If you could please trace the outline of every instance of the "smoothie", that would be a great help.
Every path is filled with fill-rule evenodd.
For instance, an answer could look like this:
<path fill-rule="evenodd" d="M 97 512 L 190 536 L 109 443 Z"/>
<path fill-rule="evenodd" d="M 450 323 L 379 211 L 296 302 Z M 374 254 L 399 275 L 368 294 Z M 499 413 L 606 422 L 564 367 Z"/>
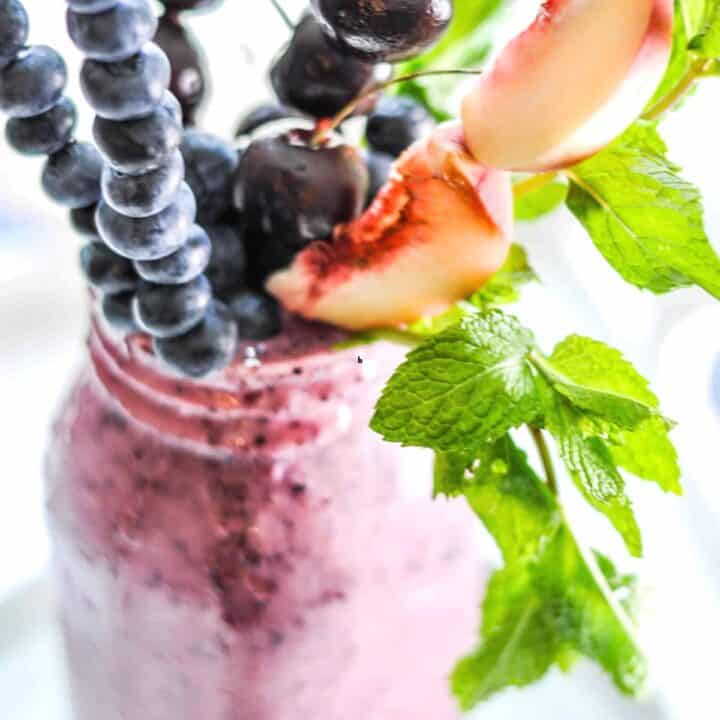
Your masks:
<path fill-rule="evenodd" d="M 142 335 L 116 341 L 98 320 L 90 336 L 91 365 L 81 373 L 59 415 L 48 454 L 49 511 L 77 720 L 449 720 L 459 715 L 448 689 L 448 673 L 475 640 L 481 578 L 473 518 L 463 504 L 431 499 L 427 460 L 383 442 L 367 428 L 370 411 L 386 376 L 399 359 L 396 349 L 383 345 L 338 352 L 331 347 L 342 336 L 334 329 L 287 318 L 282 335 L 260 346 L 242 345 L 232 367 L 201 383 L 171 377 L 159 366 Z"/>

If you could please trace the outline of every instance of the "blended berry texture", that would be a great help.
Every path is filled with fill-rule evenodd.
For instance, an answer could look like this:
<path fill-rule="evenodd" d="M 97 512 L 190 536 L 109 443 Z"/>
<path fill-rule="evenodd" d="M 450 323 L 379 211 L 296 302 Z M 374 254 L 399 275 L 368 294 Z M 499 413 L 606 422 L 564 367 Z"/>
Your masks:
<path fill-rule="evenodd" d="M 463 504 L 431 499 L 426 467 L 412 463 L 413 454 L 383 442 L 366 427 L 372 406 L 398 355 L 385 345 L 333 353 L 337 330 L 286 319 L 284 333 L 264 346 L 242 347 L 234 365 L 200 384 L 163 373 L 139 336 L 120 344 L 96 326 L 90 340 L 92 365 L 81 373 L 59 415 L 48 455 L 48 497 L 66 640 L 77 720 L 446 720 L 460 716 L 447 688 L 452 664 L 474 644 L 482 575 L 472 517 Z"/>

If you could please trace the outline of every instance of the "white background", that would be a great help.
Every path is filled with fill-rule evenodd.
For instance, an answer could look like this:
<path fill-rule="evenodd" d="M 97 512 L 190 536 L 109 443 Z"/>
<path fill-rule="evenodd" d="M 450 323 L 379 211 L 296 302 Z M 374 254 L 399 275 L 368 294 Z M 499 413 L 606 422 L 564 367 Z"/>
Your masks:
<path fill-rule="evenodd" d="M 639 507 L 647 545 L 647 559 L 641 569 L 649 587 L 644 634 L 655 662 L 653 690 L 643 705 L 619 700 L 602 674 L 587 666 L 568 678 L 554 675 L 538 689 L 507 693 L 488 705 L 479 716 L 490 720 L 520 717 L 593 720 L 603 718 L 695 720 L 719 715 L 714 684 L 720 620 L 717 610 L 720 597 L 720 499 L 718 469 L 720 371 L 713 391 L 713 367 L 720 357 L 720 309 L 699 292 L 685 291 L 658 299 L 622 284 L 567 213 L 561 211 L 550 218 L 517 231 L 544 283 L 529 292 L 517 312 L 536 330 L 547 347 L 570 331 L 590 335 L 617 345 L 651 377 L 669 415 L 681 423 L 674 435 L 681 452 L 687 492 L 683 500 L 665 497 L 648 485 L 631 481 L 630 490 Z M 47 423 L 82 352 L 84 294 L 76 260 L 79 241 L 69 232 L 64 213 L 54 209 L 41 194 L 38 183 L 40 162 L 14 156 L 0 138 L 0 717 L 10 720 L 65 720 L 60 660 L 48 587 L 43 577 L 49 553 L 42 518 L 42 455 Z M 269 94 L 263 72 L 286 33 L 265 0 L 228 0 L 219 12 L 189 20 L 208 50 L 215 92 L 204 123 L 208 129 L 229 137 L 243 107 Z M 686 177 L 698 183 L 705 193 L 710 235 L 720 241 L 720 207 L 718 203 L 717 134 L 720 82 L 709 81 L 665 127 L 665 135 Z M 75 80 L 79 56 L 64 36 L 63 1 L 25 0 L 33 22 L 32 41 L 60 48 L 71 66 L 71 97 L 80 99 Z M 612 548 L 621 559 L 623 550 L 602 523 L 577 502 L 572 490 L 564 488 L 578 530 Z M 80 138 L 87 138 L 90 113 L 83 104 Z M 522 3 L 521 13 L 533 12 L 534 3 Z"/>

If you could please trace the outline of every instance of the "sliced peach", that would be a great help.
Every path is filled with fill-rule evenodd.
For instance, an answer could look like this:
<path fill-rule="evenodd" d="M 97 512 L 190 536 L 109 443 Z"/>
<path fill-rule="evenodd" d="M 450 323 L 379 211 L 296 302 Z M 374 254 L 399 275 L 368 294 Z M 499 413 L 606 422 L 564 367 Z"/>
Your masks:
<path fill-rule="evenodd" d="M 395 163 L 389 180 L 365 213 L 354 221 L 337 227 L 331 242 L 315 242 L 298 254 L 289 268 L 271 275 L 266 286 L 289 310 L 307 317 L 355 330 L 408 323 L 466 296 L 481 286 L 503 264 L 511 242 L 513 219 L 513 199 L 509 174 L 480 166 L 467 152 L 459 125 L 440 126 L 427 138 L 412 145 Z"/>
<path fill-rule="evenodd" d="M 575 163 L 595 153 L 618 135 L 638 117 L 654 93 L 667 66 L 672 44 L 673 0 L 547 0 L 533 24 L 502 51 L 494 67 L 476 80 L 463 101 L 462 117 L 467 143 L 476 159 L 485 165 L 508 170 L 535 171 L 554 169 Z"/>

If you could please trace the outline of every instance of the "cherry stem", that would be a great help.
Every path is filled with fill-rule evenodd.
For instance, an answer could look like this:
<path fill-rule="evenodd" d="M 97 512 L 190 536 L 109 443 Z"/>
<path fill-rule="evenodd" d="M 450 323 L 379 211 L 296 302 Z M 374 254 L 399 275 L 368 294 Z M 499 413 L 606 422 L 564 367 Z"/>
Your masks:
<path fill-rule="evenodd" d="M 311 146 L 318 146 L 328 134 L 338 128 L 340 124 L 350 116 L 364 100 L 394 85 L 426 77 L 448 75 L 468 75 L 477 76 L 483 72 L 479 69 L 440 69 L 434 70 L 418 71 L 382 82 L 373 84 L 341 109 L 336 115 L 329 119 L 320 122 L 310 141 Z"/>
<path fill-rule="evenodd" d="M 295 31 L 295 26 L 285 10 L 277 0 L 270 0 L 270 2 L 284 23 L 290 31 Z"/>

